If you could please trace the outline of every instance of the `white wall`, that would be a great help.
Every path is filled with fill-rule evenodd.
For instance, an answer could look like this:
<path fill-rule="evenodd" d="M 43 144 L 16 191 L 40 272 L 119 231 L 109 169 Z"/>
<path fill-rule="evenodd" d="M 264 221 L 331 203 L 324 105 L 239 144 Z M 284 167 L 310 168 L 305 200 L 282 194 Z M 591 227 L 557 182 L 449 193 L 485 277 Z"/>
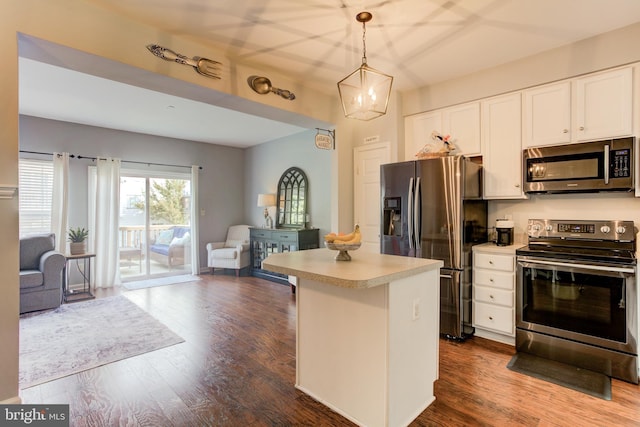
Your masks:
<path fill-rule="evenodd" d="M 495 219 L 511 215 L 515 223 L 514 232 L 516 241 L 526 242 L 526 230 L 527 220 L 536 218 L 566 220 L 630 220 L 635 222 L 636 228 L 640 227 L 640 198 L 635 198 L 632 193 L 600 193 L 596 194 L 563 194 L 533 195 L 528 200 L 508 201 L 489 201 L 489 227 L 495 226 Z"/>
<path fill-rule="evenodd" d="M 456 79 L 436 84 L 403 94 L 402 103 L 402 117 L 443 107 L 488 97 L 545 83 L 564 79 L 608 68 L 640 61 L 640 51 L 636 41 L 640 39 L 640 22 L 630 26 L 572 44 Z"/>

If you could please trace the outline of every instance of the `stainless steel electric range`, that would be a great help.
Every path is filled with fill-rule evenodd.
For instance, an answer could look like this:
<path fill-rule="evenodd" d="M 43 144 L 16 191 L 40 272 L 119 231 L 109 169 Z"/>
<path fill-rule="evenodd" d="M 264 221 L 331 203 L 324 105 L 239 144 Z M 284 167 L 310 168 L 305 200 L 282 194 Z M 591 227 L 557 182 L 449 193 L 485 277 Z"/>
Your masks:
<path fill-rule="evenodd" d="M 569 364 L 638 384 L 638 316 L 636 270 L 636 230 L 632 221 L 589 221 L 532 219 L 527 223 L 528 245 L 517 250 L 516 351 L 528 353 Z"/>

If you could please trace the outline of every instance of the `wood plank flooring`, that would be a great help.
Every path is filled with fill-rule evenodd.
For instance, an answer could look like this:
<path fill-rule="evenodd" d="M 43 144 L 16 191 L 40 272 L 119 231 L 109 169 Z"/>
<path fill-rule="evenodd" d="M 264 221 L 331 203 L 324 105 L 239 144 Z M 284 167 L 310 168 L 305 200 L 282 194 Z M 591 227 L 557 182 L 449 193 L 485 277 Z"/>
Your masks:
<path fill-rule="evenodd" d="M 185 339 L 184 343 L 110 364 L 21 391 L 23 403 L 70 404 L 71 426 L 353 426 L 350 422 L 294 388 L 295 376 L 295 298 L 288 287 L 253 277 L 218 275 L 203 275 L 201 281 L 131 291 L 119 290 L 99 290 L 98 297 L 105 297 L 121 292 Z M 436 401 L 410 425 L 417 426 L 626 426 L 640 425 L 640 387 L 613 379 L 612 401 L 606 401 L 510 371 L 505 367 L 514 353 L 513 347 L 474 337 L 464 343 L 440 341 L 440 377 L 435 386 Z"/>

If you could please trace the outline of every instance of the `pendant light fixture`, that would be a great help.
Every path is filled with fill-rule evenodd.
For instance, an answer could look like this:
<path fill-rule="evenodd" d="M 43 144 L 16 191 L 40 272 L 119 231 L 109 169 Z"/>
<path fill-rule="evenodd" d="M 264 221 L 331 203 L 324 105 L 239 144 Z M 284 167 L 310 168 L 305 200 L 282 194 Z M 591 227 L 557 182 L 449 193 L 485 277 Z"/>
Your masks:
<path fill-rule="evenodd" d="M 363 31 L 363 50 L 362 65 L 357 69 L 338 83 L 338 89 L 343 109 L 346 117 L 367 121 L 386 114 L 388 103 L 390 96 L 393 77 L 376 70 L 368 66 L 366 55 L 366 44 L 365 40 L 366 32 L 366 28 L 365 24 L 372 19 L 372 13 L 366 12 L 361 12 L 356 15 L 356 20 L 362 23 Z"/>

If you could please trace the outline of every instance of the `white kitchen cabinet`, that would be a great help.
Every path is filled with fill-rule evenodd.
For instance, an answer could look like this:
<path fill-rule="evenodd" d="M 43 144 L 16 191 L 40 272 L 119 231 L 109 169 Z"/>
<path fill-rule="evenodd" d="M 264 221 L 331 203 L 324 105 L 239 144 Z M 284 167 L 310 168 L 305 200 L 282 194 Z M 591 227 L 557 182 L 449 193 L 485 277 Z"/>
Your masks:
<path fill-rule="evenodd" d="M 433 131 L 441 132 L 442 126 L 442 110 L 433 111 L 409 116 L 405 118 L 405 153 L 404 160 L 416 160 L 415 154 L 422 149 L 426 143 L 431 141 L 431 135 Z"/>
<path fill-rule="evenodd" d="M 484 199 L 509 199 L 524 198 L 522 187 L 522 155 L 521 132 L 521 96 L 519 92 L 486 99 L 481 103 L 482 113 L 482 147 L 484 174 Z"/>
<path fill-rule="evenodd" d="M 632 67 L 627 67 L 620 69 L 594 74 L 575 80 L 576 99 L 574 127 L 576 141 L 584 141 L 602 138 L 607 138 L 632 135 L 632 106 L 633 100 Z"/>
<path fill-rule="evenodd" d="M 633 101 L 632 84 L 633 76 L 631 67 L 593 74 L 583 77 L 528 89 L 523 92 L 523 148 L 568 143 L 574 143 L 602 138 L 629 136 L 633 134 L 632 105 Z"/>
<path fill-rule="evenodd" d="M 457 149 L 455 153 L 471 156 L 481 155 L 480 107 L 480 102 L 472 102 L 405 117 L 405 160 L 416 160 L 415 154 L 423 148 L 427 143 L 432 141 L 431 135 L 434 130 L 443 136 L 451 134 L 451 140 Z"/>
<path fill-rule="evenodd" d="M 492 243 L 473 246 L 473 287 L 472 291 L 473 297 L 473 324 L 476 336 L 513 345 L 515 345 L 515 313 L 516 271 L 515 250 L 523 245 L 499 246 Z"/>
<path fill-rule="evenodd" d="M 442 112 L 442 135 L 451 135 L 451 141 L 457 147 L 456 154 L 463 154 L 469 156 L 481 155 L 480 107 L 480 102 L 471 102 L 443 109 Z"/>
<path fill-rule="evenodd" d="M 523 92 L 523 148 L 558 144 L 571 142 L 571 83 L 567 81 L 529 89 Z"/>

